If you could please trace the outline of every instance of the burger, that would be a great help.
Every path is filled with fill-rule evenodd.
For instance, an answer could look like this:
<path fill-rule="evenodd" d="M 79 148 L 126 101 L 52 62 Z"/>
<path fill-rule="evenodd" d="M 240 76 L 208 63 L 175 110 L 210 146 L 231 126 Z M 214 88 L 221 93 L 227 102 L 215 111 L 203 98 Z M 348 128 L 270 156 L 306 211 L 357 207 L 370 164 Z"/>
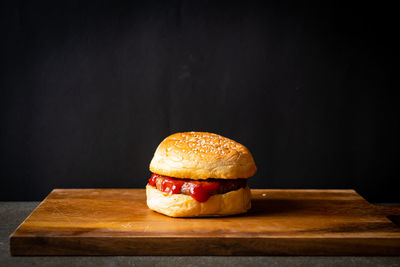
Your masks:
<path fill-rule="evenodd" d="M 153 173 L 146 187 L 147 204 L 150 209 L 165 215 L 173 217 L 193 217 L 224 216 L 238 214 L 247 212 L 251 206 L 251 194 L 246 180 L 255 174 L 257 169 L 253 158 L 249 150 L 244 146 L 230 139 L 216 134 L 204 132 L 184 132 L 174 134 L 164 139 L 157 148 L 150 164 L 150 171 Z"/>

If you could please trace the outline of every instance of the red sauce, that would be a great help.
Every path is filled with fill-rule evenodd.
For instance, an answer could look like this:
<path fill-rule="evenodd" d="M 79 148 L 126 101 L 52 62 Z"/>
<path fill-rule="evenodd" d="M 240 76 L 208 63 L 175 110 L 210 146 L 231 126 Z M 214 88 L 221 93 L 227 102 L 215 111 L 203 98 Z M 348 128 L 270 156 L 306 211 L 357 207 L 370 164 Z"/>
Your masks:
<path fill-rule="evenodd" d="M 150 185 L 154 187 L 156 187 L 156 181 L 157 177 L 161 177 L 160 176 L 156 174 L 152 174 L 152 175 L 148 183 Z"/>
<path fill-rule="evenodd" d="M 196 181 L 188 179 L 177 179 L 170 177 L 156 174 L 152 174 L 152 175 L 149 181 L 149 185 L 156 187 L 157 178 L 161 177 L 162 178 L 161 184 L 159 190 L 171 194 L 179 194 L 183 186 L 188 187 L 189 191 L 191 197 L 200 202 L 204 202 L 208 200 L 211 195 L 218 191 L 218 190 L 222 185 L 226 188 L 235 188 L 235 185 L 237 185 L 237 182 L 241 182 L 241 187 L 244 187 L 246 185 L 246 181 L 242 179 L 241 181 L 229 180 L 210 180 Z"/>

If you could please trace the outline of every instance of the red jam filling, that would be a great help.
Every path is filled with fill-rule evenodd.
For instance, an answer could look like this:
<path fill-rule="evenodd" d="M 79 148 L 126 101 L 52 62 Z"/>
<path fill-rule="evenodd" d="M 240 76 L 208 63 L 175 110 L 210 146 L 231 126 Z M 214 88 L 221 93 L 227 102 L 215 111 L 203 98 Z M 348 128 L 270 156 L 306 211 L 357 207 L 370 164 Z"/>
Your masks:
<path fill-rule="evenodd" d="M 246 186 L 246 181 L 242 179 L 240 181 L 234 180 L 221 180 L 213 179 L 198 181 L 187 179 L 177 179 L 170 177 L 156 174 L 152 174 L 152 175 L 149 181 L 150 186 L 156 187 L 157 178 L 163 178 L 160 186 L 159 190 L 171 194 L 179 194 L 183 186 L 189 189 L 190 196 L 196 200 L 200 202 L 204 202 L 208 200 L 211 195 L 215 193 L 223 186 L 232 190 L 237 187 L 237 182 L 240 182 L 242 187 Z"/>

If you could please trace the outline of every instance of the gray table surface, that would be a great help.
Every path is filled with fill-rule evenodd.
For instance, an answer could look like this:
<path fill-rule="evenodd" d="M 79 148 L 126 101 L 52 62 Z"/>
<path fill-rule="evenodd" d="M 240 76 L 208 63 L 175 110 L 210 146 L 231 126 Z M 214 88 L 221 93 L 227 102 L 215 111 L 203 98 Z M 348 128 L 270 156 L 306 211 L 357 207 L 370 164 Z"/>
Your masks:
<path fill-rule="evenodd" d="M 170 256 L 123 256 L 91 257 L 93 256 L 81 257 L 70 256 L 62 257 L 11 257 L 9 251 L 9 244 L 8 240 L 9 236 L 24 219 L 32 212 L 39 202 L 0 202 L 0 266 L 87 266 L 173 266 L 400 266 L 400 257 L 302 257 L 294 256 L 290 257 L 264 256 L 251 257 L 237 256 L 232 257 L 212 256 L 198 256 L 194 257 Z"/>

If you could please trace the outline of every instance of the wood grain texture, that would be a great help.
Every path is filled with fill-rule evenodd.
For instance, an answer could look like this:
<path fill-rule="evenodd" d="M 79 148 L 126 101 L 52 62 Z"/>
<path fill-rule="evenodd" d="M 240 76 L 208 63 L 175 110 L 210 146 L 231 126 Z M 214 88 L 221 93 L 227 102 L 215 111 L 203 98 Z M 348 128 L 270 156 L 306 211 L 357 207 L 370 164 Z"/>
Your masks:
<path fill-rule="evenodd" d="M 247 214 L 220 218 L 170 218 L 147 209 L 145 198 L 145 191 L 141 189 L 55 189 L 16 230 L 10 237 L 10 251 L 12 255 L 400 255 L 400 228 L 387 218 L 388 215 L 400 215 L 400 207 L 380 207 L 370 204 L 353 190 L 252 190 L 252 208 Z"/>

